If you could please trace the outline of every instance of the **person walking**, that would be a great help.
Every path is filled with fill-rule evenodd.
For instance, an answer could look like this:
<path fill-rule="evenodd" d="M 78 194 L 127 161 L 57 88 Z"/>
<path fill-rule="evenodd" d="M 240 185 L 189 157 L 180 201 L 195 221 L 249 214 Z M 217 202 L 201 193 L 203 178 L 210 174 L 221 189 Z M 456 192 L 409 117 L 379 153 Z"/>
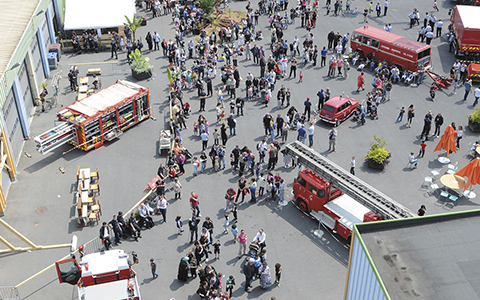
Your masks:
<path fill-rule="evenodd" d="M 336 151 L 335 147 L 336 145 L 337 131 L 335 127 L 333 127 L 329 132 L 328 137 L 329 135 L 329 147 L 328 151 L 332 151 L 334 152 Z"/>
<path fill-rule="evenodd" d="M 355 175 L 355 156 L 353 156 L 350 163 L 350 173 L 353 175 Z"/>
<path fill-rule="evenodd" d="M 246 251 L 247 247 L 246 248 L 247 239 L 247 235 L 243 229 L 240 232 L 240 233 L 237 238 L 237 240 L 239 244 L 239 249 L 238 258 L 240 258 L 243 256 L 241 255 L 246 255 Z"/>
<path fill-rule="evenodd" d="M 425 151 L 427 144 L 426 145 L 425 140 L 422 140 L 422 143 L 420 145 L 421 149 L 420 147 L 420 151 L 418 156 L 423 158 L 425 153 Z"/>
<path fill-rule="evenodd" d="M 440 129 L 441 125 L 443 125 L 444 120 L 442 114 L 439 112 L 435 118 L 434 121 L 435 125 L 435 129 L 434 136 L 439 137 L 440 132 L 441 134 Z"/>
<path fill-rule="evenodd" d="M 249 287 L 251 287 L 251 282 L 255 274 L 254 260 L 255 259 L 251 258 L 244 264 L 243 270 L 246 279 L 245 284 L 245 292 L 250 293 Z"/>
<path fill-rule="evenodd" d="M 201 220 L 195 217 L 193 217 L 189 219 L 189 224 L 188 222 L 190 233 L 190 244 L 194 243 L 193 242 L 198 240 L 198 225 L 200 221 Z M 195 241 L 193 238 L 195 234 Z"/>
<path fill-rule="evenodd" d="M 463 135 L 463 126 L 458 126 L 457 134 L 456 145 L 457 148 L 460 149 L 460 140 L 462 139 Z"/>
<path fill-rule="evenodd" d="M 464 86 L 465 90 L 465 92 L 464 96 L 463 101 L 466 101 L 469 94 L 471 90 L 472 85 L 472 81 L 473 80 L 469 79 L 465 82 Z"/>
<path fill-rule="evenodd" d="M 163 218 L 163 223 L 166 223 L 167 221 L 166 217 L 167 211 L 167 207 L 169 204 L 167 201 L 165 196 L 162 196 L 160 200 L 159 199 L 157 208 L 160 212 Z"/>
<path fill-rule="evenodd" d="M 199 206 L 199 202 L 198 198 L 199 198 L 198 194 L 192 191 L 191 194 L 190 202 L 192 211 L 194 215 L 196 210 L 196 217 L 201 217 L 200 209 Z"/>
<path fill-rule="evenodd" d="M 415 109 L 413 104 L 412 104 L 408 107 L 407 116 L 407 127 L 410 127 L 411 129 L 411 125 L 414 115 L 415 117 Z"/>
<path fill-rule="evenodd" d="M 115 53 L 115 59 L 118 59 L 117 48 L 117 44 L 114 38 L 112 38 L 110 43 L 111 45 L 111 57 L 112 59 Z"/>
<path fill-rule="evenodd" d="M 357 90 L 356 90 L 358 93 L 361 88 L 363 92 L 365 90 L 364 85 L 365 85 L 364 72 L 362 72 L 358 75 L 357 80 Z"/>
<path fill-rule="evenodd" d="M 99 231 L 100 235 L 101 236 L 99 236 L 103 243 L 107 251 L 109 250 L 111 245 L 110 234 L 110 230 L 107 223 L 103 221 L 102 226 Z"/>
<path fill-rule="evenodd" d="M 305 116 L 309 116 L 307 118 L 308 121 L 310 121 L 311 109 L 312 104 L 310 100 L 310 97 L 307 97 L 305 102 L 304 103 L 304 112 Z"/>
<path fill-rule="evenodd" d="M 477 106 L 475 105 L 477 104 L 480 97 L 480 87 L 478 87 L 474 90 L 474 94 L 475 100 L 473 104 L 473 106 Z"/>
<path fill-rule="evenodd" d="M 425 115 L 424 120 L 424 124 L 422 132 L 420 136 L 420 138 L 421 140 L 424 135 L 427 142 L 428 140 L 429 133 L 431 129 L 432 119 L 433 118 L 432 115 L 431 111 L 429 110 L 427 114 Z"/>
<path fill-rule="evenodd" d="M 384 16 L 388 15 L 387 14 L 387 12 L 389 5 L 389 0 L 385 0 L 384 5 Z"/>
<path fill-rule="evenodd" d="M 309 145 L 310 148 L 312 148 L 313 144 L 314 132 L 315 128 L 314 126 L 314 122 L 312 122 L 314 121 L 310 122 L 310 125 L 308 129 Z"/>
<path fill-rule="evenodd" d="M 151 258 L 150 261 L 150 266 L 153 280 L 154 279 L 158 277 L 158 275 L 156 271 L 157 266 L 153 258 Z"/>

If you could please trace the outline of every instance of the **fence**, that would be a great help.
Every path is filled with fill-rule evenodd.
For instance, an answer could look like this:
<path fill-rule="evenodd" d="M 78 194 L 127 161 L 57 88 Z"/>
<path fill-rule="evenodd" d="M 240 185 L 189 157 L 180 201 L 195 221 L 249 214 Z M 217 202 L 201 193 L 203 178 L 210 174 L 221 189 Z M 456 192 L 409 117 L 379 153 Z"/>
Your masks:
<path fill-rule="evenodd" d="M 19 300 L 21 299 L 19 293 L 17 289 L 14 289 L 14 287 L 8 286 L 3 286 L 5 287 L 0 287 L 0 300 Z"/>

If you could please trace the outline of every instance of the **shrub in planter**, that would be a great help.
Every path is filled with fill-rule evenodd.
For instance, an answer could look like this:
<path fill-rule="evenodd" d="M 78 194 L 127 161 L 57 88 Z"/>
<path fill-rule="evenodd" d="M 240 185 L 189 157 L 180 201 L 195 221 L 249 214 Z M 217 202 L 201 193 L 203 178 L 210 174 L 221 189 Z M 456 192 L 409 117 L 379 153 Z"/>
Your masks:
<path fill-rule="evenodd" d="M 130 67 L 131 67 L 132 71 L 132 76 L 138 80 L 141 80 L 149 78 L 152 76 L 153 67 L 149 63 L 149 59 L 148 57 L 142 58 L 141 52 L 137 49 L 133 52 L 129 56 L 133 61 Z"/>
<path fill-rule="evenodd" d="M 480 132 L 480 108 L 476 108 L 474 112 L 469 115 L 468 121 L 468 125 L 472 132 Z"/>
<path fill-rule="evenodd" d="M 391 156 L 390 152 L 385 148 L 386 143 L 383 138 L 379 138 L 374 135 L 375 142 L 372 143 L 370 149 L 365 158 L 365 162 L 367 163 L 368 167 L 383 170 L 385 166 L 389 163 L 389 159 Z"/>

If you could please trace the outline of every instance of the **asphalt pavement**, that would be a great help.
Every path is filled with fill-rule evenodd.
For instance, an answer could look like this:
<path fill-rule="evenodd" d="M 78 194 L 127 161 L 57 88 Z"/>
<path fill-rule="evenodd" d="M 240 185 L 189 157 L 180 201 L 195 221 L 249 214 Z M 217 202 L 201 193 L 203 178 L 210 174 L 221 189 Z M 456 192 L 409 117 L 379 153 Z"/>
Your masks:
<path fill-rule="evenodd" d="M 157 226 L 144 232 L 139 242 L 125 240 L 118 248 L 138 253 L 140 263 L 134 267 L 139 277 L 143 299 L 200 299 L 195 293 L 199 283 L 197 279 L 182 283 L 176 279 L 178 263 L 190 248 L 187 234 L 177 235 L 174 220 L 176 215 L 181 215 L 185 225 L 190 215 L 188 196 L 192 190 L 200 195 L 202 217 L 211 216 L 215 225 L 214 239 L 222 241 L 221 259 L 208 262 L 227 277 L 232 274 L 237 279 L 233 298 L 288 299 L 320 297 L 324 299 L 342 299 L 344 292 L 349 251 L 325 230 L 321 237 L 313 234 L 319 223 L 304 215 L 291 204 L 285 206 L 261 201 L 255 205 L 240 204 L 238 228 L 247 231 L 249 243 L 261 227 L 267 234 L 267 255 L 271 269 L 277 261 L 283 265 L 282 285 L 264 291 L 254 281 L 252 293 L 243 292 L 244 277 L 241 272 L 242 259 L 237 260 L 238 244 L 233 244 L 231 235 L 222 235 L 224 195 L 227 188 L 236 185 L 239 176 L 226 169 L 216 173 L 211 170 L 194 178 L 190 162 L 180 180 L 183 185 L 182 200 L 173 201 L 173 193 L 168 193 L 168 222 L 164 225 L 158 215 L 154 218 Z M 37 244 L 44 245 L 68 243 L 75 234 L 82 244 L 98 235 L 99 225 L 77 228 L 74 217 L 75 172 L 78 166 L 100 169 L 102 221 L 109 221 L 119 210 L 126 211 L 143 196 L 146 183 L 155 176 L 158 166 L 166 161 L 157 152 L 159 131 L 165 127 L 165 119 L 168 115 L 166 67 L 168 63 L 160 50 L 149 54 L 145 44 L 144 53 L 155 67 L 153 78 L 138 83 L 150 89 L 153 117 L 131 128 L 116 140 L 89 152 L 75 150 L 62 154 L 73 147 L 68 144 L 46 155 L 36 152 L 34 140 L 27 140 L 23 149 L 33 157 L 22 157 L 18 166 L 18 174 L 8 193 L 7 208 L 3 219 Z M 364 126 L 350 119 L 338 126 L 337 152 L 328 152 L 328 132 L 332 126 L 318 121 L 315 131 L 314 149 L 345 168 L 349 169 L 350 157 L 357 156 L 356 175 L 413 211 L 425 204 L 429 214 L 466 210 L 477 208 L 477 199 L 461 199 L 454 208 L 445 207 L 420 186 L 433 169 L 447 170 L 437 160 L 445 151 L 433 152 L 438 139 L 428 140 L 425 157 L 420 159 L 417 170 L 406 169 L 409 152 L 419 153 L 423 116 L 430 110 L 435 114 L 442 111 L 446 125 L 452 122 L 466 127 L 468 114 L 472 112 L 473 95 L 464 103 L 462 86 L 453 96 L 447 88 L 437 92 L 437 100 L 433 103 L 427 94 L 431 79 L 427 78 L 422 86 L 414 87 L 395 84 L 392 90 L 392 100 L 379 106 L 379 120 L 368 120 Z M 77 94 L 69 91 L 67 75 L 70 64 L 89 64 L 79 66 L 81 76 L 92 66 L 102 67 L 102 81 L 104 87 L 120 79 L 132 80 L 125 52 L 120 52 L 118 60 L 111 59 L 109 52 L 63 55 L 58 70 L 61 76 L 61 94 L 55 104 L 44 113 L 37 112 L 32 123 L 32 137 L 52 128 L 58 110 L 74 101 Z M 326 77 L 328 68 L 309 65 L 298 68 L 305 73 L 303 84 L 293 79 L 281 79 L 276 86 L 284 85 L 292 91 L 292 104 L 301 109 L 308 95 L 316 106 L 316 94 L 319 89 L 329 87 L 333 96 L 344 92 L 353 99 L 364 100 L 366 92 L 355 93 L 358 71 L 352 68 L 347 79 Z M 0 255 L 0 286 L 13 286 L 69 253 L 67 248 Z M 431 4 L 409 0 L 403 2 L 392 1 L 387 16 L 378 18 L 370 15 L 368 25 L 383 28 L 384 23 L 392 23 L 394 33 L 415 39 L 418 27 L 409 30 L 408 15 L 415 6 L 423 15 L 426 10 L 446 21 L 451 1 L 439 2 L 440 12 L 434 12 Z M 286 113 L 286 109 L 277 110 L 275 100 L 267 108 L 255 101 L 247 101 L 244 116 L 237 118 L 238 134 L 228 140 L 227 154 L 237 145 L 252 148 L 263 138 L 262 117 L 268 112 L 274 115 Z M 74 295 L 72 286 L 58 284 L 56 272 L 52 269 L 19 288 L 22 299 L 71 299 Z M 320 49 L 327 44 L 326 35 L 332 29 L 344 35 L 363 25 L 363 15 L 326 16 L 323 6 L 319 13 L 314 42 Z M 392 156 L 386 169 L 381 172 L 367 168 L 362 162 L 375 135 L 385 139 Z M 183 92 L 194 112 L 187 122 L 189 129 L 182 132 L 185 147 L 195 155 L 200 155 L 201 141 L 192 133 L 193 121 L 197 119 L 199 103 L 195 91 Z M 144 37 L 148 31 L 156 31 L 166 40 L 175 37 L 170 15 L 151 19 L 151 14 L 139 9 L 138 15 L 147 17 L 147 26 L 139 29 L 136 35 Z M 435 73 L 447 74 L 455 59 L 448 51 L 446 40 L 438 38 L 432 41 L 432 57 Z M 468 143 L 478 139 L 477 135 L 465 129 L 460 150 L 450 158 L 461 167 L 467 163 Z M 405 122 L 395 123 L 400 107 L 416 106 L 416 115 L 410 129 Z M 215 118 L 216 98 L 208 98 L 205 115 L 213 128 L 219 128 Z M 288 194 L 297 170 L 283 168 L 282 159 L 276 169 L 286 181 Z M 242 78 L 249 71 L 258 76 L 260 68 L 240 57 L 239 67 Z M 307 32 L 296 22 L 284 34 L 289 42 L 296 35 L 301 39 Z M 259 27 L 266 38 L 257 44 L 265 46 L 269 41 L 268 18 L 262 15 Z M 20 239 L 1 228 L 1 235 L 16 246 L 25 246 Z M 152 281 L 148 262 L 151 257 L 157 261 L 159 277 Z M 243 10 L 247 2 L 228 3 L 232 9 Z M 361 11 L 368 1 L 353 1 L 352 6 Z M 374 75 L 366 71 L 365 78 L 368 87 Z M 291 130 L 288 141 L 293 141 L 297 135 Z M 245 94 L 243 84 L 237 95 Z M 66 169 L 64 175 L 59 171 L 60 167 Z"/>

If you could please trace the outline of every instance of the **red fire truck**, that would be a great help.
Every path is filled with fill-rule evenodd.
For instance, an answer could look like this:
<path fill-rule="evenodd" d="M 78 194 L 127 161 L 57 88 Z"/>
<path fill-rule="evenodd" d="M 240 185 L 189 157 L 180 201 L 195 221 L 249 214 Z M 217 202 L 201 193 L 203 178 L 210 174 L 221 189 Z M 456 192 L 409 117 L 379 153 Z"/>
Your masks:
<path fill-rule="evenodd" d="M 125 80 L 117 80 L 117 82 L 97 92 L 62 109 L 57 113 L 58 119 L 55 127 L 34 138 L 39 152 L 45 154 L 67 143 L 71 143 L 76 148 L 87 151 L 91 149 L 96 149 L 102 146 L 106 141 L 110 141 L 120 136 L 124 131 L 151 116 L 149 89 Z"/>
<path fill-rule="evenodd" d="M 296 141 L 287 145 L 284 151 L 306 169 L 300 171 L 293 185 L 294 204 L 302 211 L 317 220 L 326 228 L 339 235 L 350 244 L 353 224 L 381 220 L 406 218 L 416 216 L 411 211 L 387 196 L 351 174 L 323 156 L 302 143 Z"/>
<path fill-rule="evenodd" d="M 77 285 L 78 297 L 79 300 L 141 300 L 140 292 L 136 274 L 130 266 L 128 259 L 128 255 L 122 250 L 109 250 L 86 255 L 82 259 L 78 264 L 74 258 L 62 261 L 56 262 L 56 267 L 58 276 L 60 283 L 68 283 L 72 285 Z"/>
<path fill-rule="evenodd" d="M 451 18 L 453 33 L 455 37 L 453 44 L 455 56 L 461 58 L 478 61 L 480 58 L 480 7 L 478 6 L 456 5 Z"/>
<path fill-rule="evenodd" d="M 402 70 L 417 71 L 419 66 L 422 65 L 428 66 L 431 62 L 431 46 L 426 44 L 371 26 L 364 26 L 354 30 L 351 39 L 351 46 L 352 50 L 357 51 L 362 58 L 370 58 L 376 61 L 381 61 L 386 60 L 389 65 L 396 65 Z"/>

